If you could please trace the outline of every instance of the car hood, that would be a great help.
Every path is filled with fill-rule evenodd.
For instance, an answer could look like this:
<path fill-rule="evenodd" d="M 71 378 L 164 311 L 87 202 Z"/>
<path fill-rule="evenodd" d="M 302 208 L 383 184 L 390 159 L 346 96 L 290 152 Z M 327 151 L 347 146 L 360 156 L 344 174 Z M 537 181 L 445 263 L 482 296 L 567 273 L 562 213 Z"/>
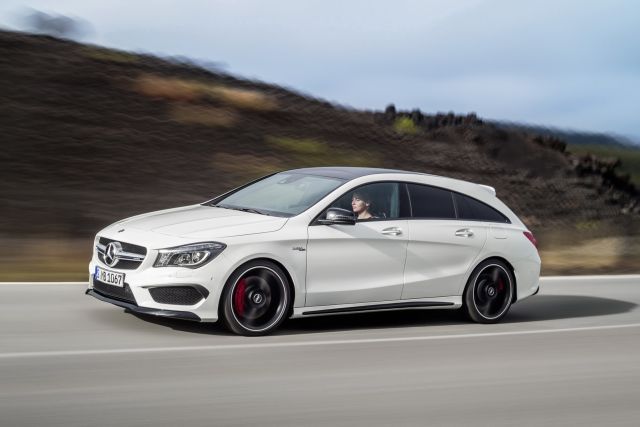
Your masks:
<path fill-rule="evenodd" d="M 191 239 L 204 240 L 277 231 L 287 222 L 287 218 L 277 217 L 201 205 L 194 205 L 153 212 L 126 219 L 111 226 L 121 229 L 125 229 L 156 233 L 164 235 Z"/>

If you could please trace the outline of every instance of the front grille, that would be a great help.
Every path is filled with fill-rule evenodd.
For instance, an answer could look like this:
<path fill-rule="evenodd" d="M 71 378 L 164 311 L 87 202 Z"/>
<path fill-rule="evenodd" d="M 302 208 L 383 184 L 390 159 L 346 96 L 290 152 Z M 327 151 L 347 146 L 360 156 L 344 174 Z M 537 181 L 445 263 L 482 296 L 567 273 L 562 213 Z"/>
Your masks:
<path fill-rule="evenodd" d="M 123 250 L 127 252 L 138 253 L 136 254 L 146 255 L 147 251 L 145 247 L 120 241 L 109 239 L 104 237 L 100 237 L 99 242 L 100 244 L 107 245 L 112 242 L 119 242 L 122 246 Z"/>
<path fill-rule="evenodd" d="M 109 266 L 109 268 L 119 269 L 126 270 L 133 270 L 137 269 L 140 265 L 142 261 L 128 261 L 120 260 L 113 266 Z M 98 257 L 100 261 L 106 265 L 108 265 L 103 258 L 103 256 L 99 251 L 98 253 Z"/>
<path fill-rule="evenodd" d="M 154 301 L 162 304 L 179 305 L 194 305 L 203 299 L 203 295 L 195 288 L 190 286 L 170 286 L 166 287 L 157 287 L 149 289 L 149 291 Z"/>
<path fill-rule="evenodd" d="M 97 248 L 97 255 L 99 260 L 106 265 L 109 265 L 105 262 L 104 255 L 104 251 L 109 243 L 114 242 L 119 242 L 122 247 L 122 251 L 127 254 L 132 254 L 137 255 L 143 260 L 137 260 L 119 259 L 117 263 L 109 267 L 114 268 L 128 270 L 134 270 L 138 268 L 144 259 L 147 253 L 147 249 L 145 247 L 111 239 L 100 237 L 99 240 L 99 244 L 102 248 Z"/>
<path fill-rule="evenodd" d="M 93 281 L 93 289 L 102 295 L 122 301 L 130 303 L 137 305 L 135 298 L 129 286 L 125 282 L 124 287 L 120 287 L 108 284 L 95 279 Z"/>

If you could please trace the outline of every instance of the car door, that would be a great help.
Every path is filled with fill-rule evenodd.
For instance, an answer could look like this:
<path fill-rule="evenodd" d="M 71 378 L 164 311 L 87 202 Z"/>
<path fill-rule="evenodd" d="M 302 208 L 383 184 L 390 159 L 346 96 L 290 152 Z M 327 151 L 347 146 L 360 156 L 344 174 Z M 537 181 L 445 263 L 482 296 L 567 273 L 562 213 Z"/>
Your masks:
<path fill-rule="evenodd" d="M 467 272 L 485 244 L 488 225 L 482 222 L 473 222 L 457 219 L 453 193 L 448 190 L 427 185 L 407 184 L 412 210 L 412 216 L 408 223 L 410 239 L 408 243 L 406 265 L 402 298 L 407 299 L 456 295 L 466 280 Z"/>
<path fill-rule="evenodd" d="M 355 225 L 322 225 L 313 222 L 308 228 L 306 298 L 306 306 L 319 306 L 400 300 L 404 279 L 404 267 L 406 255 L 408 222 L 404 211 L 408 209 L 404 185 L 392 182 L 380 182 L 365 185 L 349 191 L 329 206 L 352 210 L 357 208 L 351 203 L 358 197 L 368 197 L 372 217 L 368 219 L 358 220 Z M 369 196 L 360 196 L 361 192 Z"/>

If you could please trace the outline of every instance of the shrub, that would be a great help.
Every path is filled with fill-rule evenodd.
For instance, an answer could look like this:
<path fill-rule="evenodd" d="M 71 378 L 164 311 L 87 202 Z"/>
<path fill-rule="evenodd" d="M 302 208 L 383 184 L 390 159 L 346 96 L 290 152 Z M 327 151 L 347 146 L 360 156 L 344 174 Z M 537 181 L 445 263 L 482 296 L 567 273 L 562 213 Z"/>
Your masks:
<path fill-rule="evenodd" d="M 182 123 L 197 124 L 216 127 L 232 127 L 237 121 L 237 117 L 235 113 L 226 109 L 210 107 L 185 104 L 178 104 L 173 106 L 170 112 L 170 117 L 174 120 Z"/>
<path fill-rule="evenodd" d="M 98 47 L 86 46 L 81 51 L 84 56 L 88 58 L 101 61 L 105 61 L 124 64 L 132 64 L 137 63 L 141 60 L 137 55 L 127 52 L 109 49 L 99 48 Z"/>
<path fill-rule="evenodd" d="M 394 130 L 400 134 L 414 135 L 418 133 L 419 129 L 412 119 L 408 117 L 397 117 L 394 123 Z"/>
<path fill-rule="evenodd" d="M 360 166 L 367 167 L 378 166 L 382 163 L 379 157 L 376 153 L 368 152 L 363 152 L 357 147 L 350 149 L 343 146 L 329 145 L 328 143 L 311 138 L 304 138 L 282 137 L 267 136 L 265 140 L 268 145 L 274 149 L 285 151 L 287 155 L 286 167 L 331 166 L 337 166 L 341 165 L 350 166 Z"/>
<path fill-rule="evenodd" d="M 327 146 L 321 142 L 313 139 L 307 138 L 302 139 L 286 137 L 270 137 L 265 138 L 268 144 L 284 149 L 290 152 L 298 153 L 304 155 L 315 155 L 324 154 L 328 152 Z"/>

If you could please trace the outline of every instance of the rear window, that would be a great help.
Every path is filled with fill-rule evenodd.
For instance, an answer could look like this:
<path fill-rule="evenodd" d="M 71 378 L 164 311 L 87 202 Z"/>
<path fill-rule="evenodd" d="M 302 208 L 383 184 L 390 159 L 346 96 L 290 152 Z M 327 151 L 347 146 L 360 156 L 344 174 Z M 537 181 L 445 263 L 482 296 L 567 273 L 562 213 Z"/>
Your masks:
<path fill-rule="evenodd" d="M 410 198 L 412 210 L 412 217 L 417 218 L 450 219 L 456 219 L 452 193 L 450 191 L 430 186 L 414 184 L 408 184 Z"/>
<path fill-rule="evenodd" d="M 459 219 L 493 222 L 504 223 L 508 223 L 510 222 L 507 217 L 495 209 L 475 199 L 461 194 L 456 193 L 454 194 Z"/>

